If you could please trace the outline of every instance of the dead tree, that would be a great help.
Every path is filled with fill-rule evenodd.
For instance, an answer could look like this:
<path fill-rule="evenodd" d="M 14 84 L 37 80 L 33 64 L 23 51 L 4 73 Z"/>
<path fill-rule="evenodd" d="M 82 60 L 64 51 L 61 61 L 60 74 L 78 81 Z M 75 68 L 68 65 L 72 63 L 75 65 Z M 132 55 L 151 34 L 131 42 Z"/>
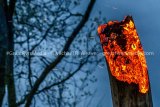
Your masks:
<path fill-rule="evenodd" d="M 135 27 L 134 22 L 131 16 L 127 16 L 124 20 L 120 22 L 116 21 L 111 21 L 106 24 L 99 26 L 98 30 L 98 34 L 99 34 L 107 64 L 110 80 L 111 90 L 113 103 L 113 107 L 153 107 L 152 102 L 150 86 L 148 74 L 148 71 L 144 54 L 142 46 Z"/>

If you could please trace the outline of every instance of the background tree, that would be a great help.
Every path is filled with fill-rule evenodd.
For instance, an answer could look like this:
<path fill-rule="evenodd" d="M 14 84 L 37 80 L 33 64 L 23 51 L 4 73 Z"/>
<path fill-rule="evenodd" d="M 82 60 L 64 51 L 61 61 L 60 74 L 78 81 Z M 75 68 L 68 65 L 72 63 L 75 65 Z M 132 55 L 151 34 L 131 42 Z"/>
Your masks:
<path fill-rule="evenodd" d="M 7 50 L 7 46 L 6 42 L 7 38 L 7 32 L 6 21 L 5 21 L 6 19 L 4 13 L 4 11 L 2 5 L 0 5 L 0 17 L 1 15 L 0 22 L 0 106 L 2 103 L 5 91 L 5 80 L 4 82 L 5 78 L 5 64 L 6 56 L 5 54 Z"/>
<path fill-rule="evenodd" d="M 75 107 L 80 104 L 82 100 L 89 100 L 85 106 L 89 105 L 89 101 L 92 100 L 92 95 L 96 91 L 87 88 L 90 83 L 96 82 L 96 78 L 92 74 L 96 65 L 101 62 L 103 57 L 99 57 L 97 53 L 101 51 L 100 45 L 95 41 L 96 31 L 98 20 L 95 18 L 90 17 L 93 7 L 96 1 L 94 0 L 85 1 L 86 6 L 82 5 L 81 1 L 75 0 L 52 0 L 42 1 L 34 0 L 30 1 L 24 0 L 11 1 L 1 1 L 1 10 L 5 12 L 0 11 L 2 15 L 7 18 L 1 18 L 2 22 L 6 23 L 8 29 L 7 38 L 7 43 L 4 37 L 5 37 L 3 33 L 2 34 L 3 39 L 0 40 L 7 44 L 7 58 L 2 62 L 3 64 L 2 68 L 6 66 L 6 80 L 8 100 L 4 100 L 3 105 L 11 107 L 22 106 L 28 107 L 33 106 L 66 107 Z M 4 83 L 4 78 L 1 78 L 3 83 L 0 90 L 2 94 L 5 88 Z M 2 55 L 6 52 L 3 49 L 1 52 L 1 57 L 6 58 Z M 4 77 L 4 70 L 2 69 L 0 77 Z M 0 100 L 2 104 L 3 94 Z M 70 52 L 68 56 L 66 52 Z M 4 65 L 6 60 L 6 65 Z"/>

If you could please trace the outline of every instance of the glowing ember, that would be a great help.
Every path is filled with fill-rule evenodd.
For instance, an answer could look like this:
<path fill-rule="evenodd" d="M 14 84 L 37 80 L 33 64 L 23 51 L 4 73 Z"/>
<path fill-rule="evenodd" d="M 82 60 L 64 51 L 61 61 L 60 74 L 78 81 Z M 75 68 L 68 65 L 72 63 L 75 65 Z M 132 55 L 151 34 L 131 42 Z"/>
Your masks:
<path fill-rule="evenodd" d="M 100 38 L 103 48 L 106 59 L 109 65 L 110 70 L 112 75 L 116 77 L 118 80 L 130 83 L 134 83 L 139 85 L 139 92 L 143 93 L 147 93 L 148 89 L 149 91 L 149 87 L 148 72 L 146 62 L 142 46 L 135 27 L 133 20 L 131 16 L 127 16 L 124 20 L 120 22 L 116 21 L 111 21 L 98 27 L 98 33 L 100 36 Z"/>

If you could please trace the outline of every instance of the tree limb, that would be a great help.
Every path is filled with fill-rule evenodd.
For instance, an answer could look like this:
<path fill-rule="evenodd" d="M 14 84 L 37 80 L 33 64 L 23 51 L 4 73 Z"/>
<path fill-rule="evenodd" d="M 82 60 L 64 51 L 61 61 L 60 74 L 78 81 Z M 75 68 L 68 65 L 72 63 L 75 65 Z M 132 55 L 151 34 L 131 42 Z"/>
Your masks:
<path fill-rule="evenodd" d="M 27 96 L 25 107 L 29 107 L 31 104 L 33 98 L 40 85 L 46 77 L 55 66 L 62 60 L 65 55 L 62 54 L 58 56 L 50 65 L 46 67 L 40 76 L 36 81 L 34 85 L 33 86 L 33 87 Z M 83 27 L 88 20 L 92 9 L 95 3 L 95 0 L 91 0 L 85 13 L 82 19 L 78 25 L 72 33 L 68 40 L 67 41 L 62 51 L 63 52 L 65 52 L 69 50 L 69 48 L 76 36 Z"/>
<path fill-rule="evenodd" d="M 7 87 L 8 93 L 8 97 L 9 107 L 16 107 L 16 92 L 14 78 L 14 66 L 13 68 L 14 60 L 14 56 L 12 55 L 8 55 L 7 57 L 7 61 L 6 65 L 7 63 L 6 77 Z M 8 49 L 6 50 L 11 51 L 13 52 L 14 50 L 14 41 L 13 43 L 14 39 L 13 24 L 13 17 L 15 8 L 16 0 L 11 0 L 9 1 L 5 0 L 5 6 L 4 6 L 7 22 L 8 34 L 7 41 L 8 45 Z M 6 3 L 9 2 L 9 4 Z"/>
<path fill-rule="evenodd" d="M 53 87 L 63 83 L 68 80 L 72 77 L 82 68 L 85 63 L 86 65 L 87 60 L 85 61 L 82 63 L 81 62 L 77 69 L 73 72 L 69 74 L 63 79 L 61 81 L 57 82 L 45 87 L 42 89 L 36 92 L 36 94 L 38 94 L 44 91 L 48 90 Z"/>
<path fill-rule="evenodd" d="M 2 106 L 3 100 L 5 93 L 5 75 L 6 71 L 5 73 L 6 67 L 6 58 L 7 44 L 6 45 L 7 41 L 6 43 L 7 39 L 7 27 L 5 15 L 3 7 L 0 1 L 0 107 Z"/>

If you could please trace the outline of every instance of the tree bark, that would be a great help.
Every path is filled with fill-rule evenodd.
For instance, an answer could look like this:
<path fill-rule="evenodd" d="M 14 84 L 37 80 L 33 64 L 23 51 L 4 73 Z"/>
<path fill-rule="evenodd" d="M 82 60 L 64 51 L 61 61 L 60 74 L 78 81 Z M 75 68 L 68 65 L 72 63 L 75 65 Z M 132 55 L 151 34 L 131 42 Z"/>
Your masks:
<path fill-rule="evenodd" d="M 7 55 L 7 69 L 6 78 L 7 82 L 8 96 L 9 107 L 16 107 L 16 93 L 15 89 L 14 76 L 14 69 L 13 67 L 14 55 Z M 12 22 L 8 22 L 8 30 L 9 28 L 8 32 L 9 30 L 8 37 L 8 52 L 13 52 L 14 50 L 13 35 L 12 26 L 13 28 Z"/>
<path fill-rule="evenodd" d="M 108 65 L 108 67 L 108 72 L 110 81 L 111 91 L 112 97 L 113 107 L 153 107 L 152 102 L 151 91 L 149 87 L 149 91 L 145 94 L 140 93 L 138 90 L 138 85 L 132 83 L 130 84 L 126 83 L 128 82 L 124 82 L 117 80 L 113 75 L 112 77 L 110 70 Z M 108 64 L 107 62 L 107 66 Z"/>
<path fill-rule="evenodd" d="M 4 12 L 3 6 L 1 2 L 0 3 L 0 107 L 2 106 L 3 100 L 5 93 L 5 77 L 6 63 L 6 59 L 7 43 L 7 27 L 6 18 Z"/>
<path fill-rule="evenodd" d="M 3 16 L 1 17 L 5 17 L 5 20 L 2 22 L 4 22 L 6 27 L 7 27 L 8 32 L 7 33 L 6 40 L 3 40 L 3 43 L 7 43 L 6 48 L 7 46 L 7 51 L 9 52 L 13 52 L 14 50 L 14 44 L 13 40 L 14 42 L 13 26 L 13 22 L 12 20 L 15 7 L 16 0 L 15 2 L 15 0 L 7 1 L 3 0 L 5 1 L 1 1 L 1 6 L 2 4 L 1 8 L 2 8 L 4 12 L 3 11 Z M 14 55 L 10 55 L 8 53 L 5 60 L 6 62 L 5 77 L 8 93 L 8 101 L 9 107 L 16 107 L 16 95 L 15 88 L 14 79 L 14 75 L 13 71 L 14 71 L 13 65 Z M 6 56 L 6 51 L 5 54 Z M 8 2 L 10 3 L 7 3 Z"/>

